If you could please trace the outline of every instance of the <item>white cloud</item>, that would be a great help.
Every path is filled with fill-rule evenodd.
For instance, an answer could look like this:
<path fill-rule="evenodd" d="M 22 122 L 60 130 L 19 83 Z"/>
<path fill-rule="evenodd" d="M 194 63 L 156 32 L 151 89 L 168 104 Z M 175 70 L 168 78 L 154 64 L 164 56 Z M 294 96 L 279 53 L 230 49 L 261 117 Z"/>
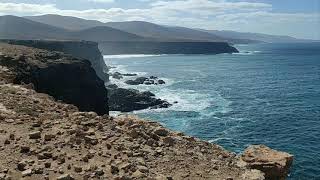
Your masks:
<path fill-rule="evenodd" d="M 90 2 L 103 3 L 112 3 L 116 1 L 114 0 L 87 0 Z"/>
<path fill-rule="evenodd" d="M 105 22 L 112 21 L 117 21 L 140 20 L 163 24 L 198 28 L 215 29 L 224 29 L 242 31 L 247 31 L 268 33 L 277 34 L 288 34 L 305 38 L 315 38 L 320 39 L 320 33 L 315 30 L 320 28 L 320 13 L 311 14 L 297 13 L 275 13 L 271 11 L 272 7 L 270 4 L 262 3 L 240 2 L 231 2 L 224 0 L 215 0 L 211 1 L 207 0 L 179 0 L 175 1 L 163 1 L 151 2 L 149 7 L 144 9 L 126 9 L 120 8 L 98 9 L 74 10 L 63 10 L 58 8 L 53 4 L 46 4 L 42 5 L 36 4 L 12 3 L 0 3 L 0 14 L 26 15 L 57 14 L 69 16 L 74 16 L 87 19 L 97 20 Z M 104 1 L 102 0 L 94 0 L 97 1 Z"/>

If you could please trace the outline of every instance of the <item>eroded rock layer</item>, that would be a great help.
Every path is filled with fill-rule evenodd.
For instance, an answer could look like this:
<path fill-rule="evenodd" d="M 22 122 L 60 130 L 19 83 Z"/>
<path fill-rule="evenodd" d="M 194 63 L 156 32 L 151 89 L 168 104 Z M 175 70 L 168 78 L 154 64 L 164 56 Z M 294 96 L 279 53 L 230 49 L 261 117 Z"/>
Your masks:
<path fill-rule="evenodd" d="M 81 111 L 94 111 L 100 114 L 108 114 L 108 102 L 107 91 L 102 80 L 97 76 L 89 61 L 72 57 L 59 52 L 49 51 L 21 46 L 4 44 L 0 44 L 0 51 L 2 54 L 0 57 L 0 64 L 8 69 L 10 69 L 13 75 L 8 80 L 16 84 L 31 84 L 32 86 L 37 92 L 46 93 L 57 99 L 77 106 Z"/>
<path fill-rule="evenodd" d="M 44 49 L 50 51 L 57 51 L 72 55 L 74 57 L 88 60 L 91 64 L 94 69 L 95 69 L 96 73 L 100 78 L 101 79 L 106 82 L 109 81 L 108 72 L 107 74 L 108 69 L 105 63 L 100 51 L 98 47 L 98 43 L 94 42 L 84 41 L 55 41 L 35 40 L 0 40 L 3 42 L 15 45 L 20 45 L 37 48 L 40 49 Z"/>

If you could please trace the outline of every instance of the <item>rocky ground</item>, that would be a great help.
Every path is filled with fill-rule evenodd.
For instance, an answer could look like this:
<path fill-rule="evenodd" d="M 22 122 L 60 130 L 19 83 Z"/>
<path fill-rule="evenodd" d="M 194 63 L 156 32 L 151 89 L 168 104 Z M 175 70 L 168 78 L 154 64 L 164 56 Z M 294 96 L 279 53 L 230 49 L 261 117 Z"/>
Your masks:
<path fill-rule="evenodd" d="M 99 116 L 94 112 L 81 112 L 74 106 L 58 101 L 46 94 L 38 93 L 29 85 L 16 85 L 9 83 L 14 75 L 10 68 L 0 65 L 0 180 L 19 179 L 27 179 L 31 180 L 44 179 L 70 180 L 75 179 L 151 179 L 168 180 L 177 179 L 257 180 L 265 179 L 265 172 L 268 179 L 280 179 L 285 177 L 292 162 L 292 155 L 272 150 L 264 146 L 256 146 L 247 150 L 245 154 L 240 156 L 225 150 L 221 147 L 180 133 L 171 131 L 154 122 L 141 120 L 137 118 L 128 116 L 116 117 L 111 117 L 107 115 Z"/>
<path fill-rule="evenodd" d="M 106 116 L 100 116 L 92 112 L 78 112 L 76 107 L 54 101 L 49 95 L 39 94 L 32 90 L 10 84 L 1 84 L 0 89 L 0 173 L 0 179 L 10 178 L 17 179 L 24 177 L 26 179 L 70 179 L 69 175 L 75 179 L 87 179 L 91 178 L 100 179 L 114 178 L 119 179 L 140 179 L 148 177 L 158 179 L 242 179 L 248 174 L 253 175 L 247 169 L 237 167 L 235 155 L 224 150 L 220 147 L 182 134 L 169 131 L 157 123 L 143 121 L 130 117 L 124 117 L 114 118 Z"/>

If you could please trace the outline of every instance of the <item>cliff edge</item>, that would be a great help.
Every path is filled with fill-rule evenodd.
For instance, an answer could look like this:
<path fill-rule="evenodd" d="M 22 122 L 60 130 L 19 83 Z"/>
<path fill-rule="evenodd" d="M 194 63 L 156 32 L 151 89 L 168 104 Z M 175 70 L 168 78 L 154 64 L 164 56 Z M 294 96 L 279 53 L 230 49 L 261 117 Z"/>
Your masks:
<path fill-rule="evenodd" d="M 69 79 L 68 68 L 72 66 L 72 71 L 78 71 L 85 76 L 92 82 L 102 82 L 99 78 L 95 80 L 90 78 L 93 73 L 89 61 L 67 60 L 72 57 L 56 52 L 51 52 L 27 47 L 4 44 L 0 44 L 0 167 L 0 179 L 19 179 L 23 178 L 28 180 L 47 179 L 67 180 L 82 179 L 150 179 L 161 180 L 184 179 L 253 180 L 272 179 L 276 177 L 286 178 L 293 157 L 286 153 L 275 151 L 264 146 L 252 146 L 242 156 L 226 151 L 221 147 L 178 132 L 174 132 L 162 127 L 159 123 L 141 120 L 135 117 L 123 116 L 114 118 L 107 115 L 100 116 L 94 112 L 80 112 L 76 106 L 57 101 L 51 96 L 35 91 L 39 86 L 45 88 L 49 86 L 58 92 L 62 88 L 52 86 L 64 78 Z M 89 96 L 86 91 L 78 91 L 67 86 L 60 95 L 76 93 L 79 98 Z M 94 106 L 102 102 L 104 95 L 86 103 Z M 84 82 L 79 81 L 76 87 L 81 87 L 91 84 L 84 78 L 79 78 Z M 87 86 L 91 91 L 99 90 L 100 86 Z M 20 81 L 21 85 L 12 84 Z M 32 87 L 29 82 L 36 83 Z M 48 82 L 42 82 L 42 77 Z M 66 72 L 65 77 L 60 75 Z M 63 77 L 57 81 L 57 77 Z M 40 81 L 42 85 L 37 85 Z"/>
<path fill-rule="evenodd" d="M 10 77 L 6 77 L 8 78 L 3 80 L 8 83 L 21 84 L 30 84 L 37 92 L 49 94 L 58 100 L 62 100 L 66 103 L 75 104 L 81 111 L 94 111 L 101 115 L 108 114 L 108 102 L 107 91 L 102 80 L 97 76 L 89 61 L 72 57 L 59 52 L 42 50 L 41 49 L 31 48 L 23 46 L 4 44 L 0 44 L 0 51 L 2 54 L 0 57 L 0 65 L 4 66 L 12 72 Z"/>
<path fill-rule="evenodd" d="M 98 43 L 94 42 L 84 41 L 56 41 L 36 40 L 0 40 L 0 42 L 2 42 L 15 45 L 20 45 L 42 49 L 50 51 L 57 51 L 62 52 L 66 54 L 72 55 L 74 57 L 88 60 L 91 64 L 99 78 L 106 82 L 109 81 L 108 73 L 108 69 L 105 63 L 102 55 L 98 47 Z"/>

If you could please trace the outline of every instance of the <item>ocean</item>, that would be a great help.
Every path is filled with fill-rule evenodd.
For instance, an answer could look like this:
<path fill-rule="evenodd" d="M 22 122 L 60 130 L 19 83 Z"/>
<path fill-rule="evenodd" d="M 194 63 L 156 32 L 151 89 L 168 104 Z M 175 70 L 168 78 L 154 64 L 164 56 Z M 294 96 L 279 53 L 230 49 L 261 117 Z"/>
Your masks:
<path fill-rule="evenodd" d="M 240 153 L 250 144 L 264 144 L 275 149 L 288 152 L 295 156 L 289 179 L 293 180 L 300 179 L 305 180 L 320 179 L 320 43 L 299 44 L 261 44 L 236 46 L 241 53 L 233 54 L 207 55 L 129 55 L 105 56 L 106 65 L 115 67 L 110 71 L 124 73 L 136 73 L 140 76 L 156 76 L 166 81 L 166 85 L 152 86 L 143 85 L 135 86 L 126 85 L 124 81 L 133 77 L 127 77 L 121 80 L 111 79 L 111 82 L 115 83 L 122 87 L 138 89 L 155 93 L 157 97 L 168 100 L 171 104 L 175 101 L 179 102 L 168 109 L 146 110 L 132 112 L 142 118 L 157 121 L 170 129 L 182 132 L 222 146 L 228 150 Z"/>

